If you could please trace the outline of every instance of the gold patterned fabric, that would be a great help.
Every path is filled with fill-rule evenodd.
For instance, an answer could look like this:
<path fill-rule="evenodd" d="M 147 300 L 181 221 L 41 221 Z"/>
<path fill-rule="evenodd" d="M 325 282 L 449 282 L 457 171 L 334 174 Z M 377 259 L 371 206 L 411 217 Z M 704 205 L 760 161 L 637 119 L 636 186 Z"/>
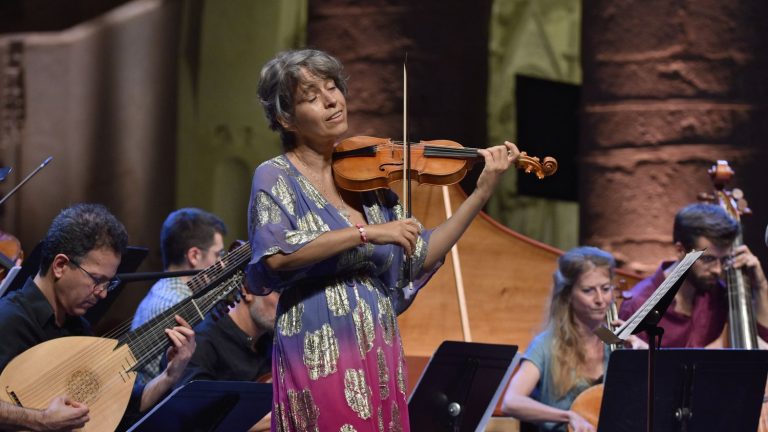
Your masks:
<path fill-rule="evenodd" d="M 277 326 L 279 334 L 286 336 L 292 336 L 298 334 L 302 328 L 302 318 L 304 307 L 303 303 L 298 303 L 290 308 L 287 312 L 283 313 L 277 320 Z"/>
<path fill-rule="evenodd" d="M 379 325 L 381 326 L 384 340 L 388 345 L 392 345 L 395 337 L 396 319 L 390 300 L 384 296 L 378 296 L 378 307 L 379 311 L 378 316 Z"/>
<path fill-rule="evenodd" d="M 254 220 L 258 221 L 255 228 L 259 228 L 270 223 L 274 224 L 279 222 L 282 214 L 277 204 L 272 200 L 270 196 L 265 193 L 258 193 L 256 197 L 256 203 L 255 208 L 258 213 Z"/>
<path fill-rule="evenodd" d="M 339 357 L 339 349 L 337 340 L 332 329 L 329 324 L 324 324 L 321 329 L 315 332 L 309 332 L 305 334 L 304 345 L 304 361 L 309 373 L 310 379 L 315 380 L 329 375 L 337 370 L 337 361 Z"/>
<path fill-rule="evenodd" d="M 389 369 L 386 363 L 385 355 L 382 348 L 380 346 L 377 350 L 377 363 L 379 378 L 379 393 L 382 400 L 389 398 Z"/>
<path fill-rule="evenodd" d="M 364 370 L 347 369 L 345 372 L 344 383 L 344 392 L 347 404 L 361 419 L 367 419 L 371 417 L 372 413 L 371 391 L 366 381 Z"/>
<path fill-rule="evenodd" d="M 350 305 L 346 287 L 343 283 L 335 283 L 325 288 L 325 292 L 328 308 L 334 316 L 344 316 L 350 312 Z"/>
<path fill-rule="evenodd" d="M 360 352 L 361 357 L 365 357 L 366 353 L 372 349 L 375 337 L 375 333 L 373 317 L 370 306 L 362 299 L 358 297 L 356 306 L 353 312 L 353 318 L 356 336 Z"/>
<path fill-rule="evenodd" d="M 392 409 L 391 420 L 389 426 L 389 432 L 403 432 L 402 422 L 401 422 L 399 410 L 397 405 L 393 404 Z"/>
<path fill-rule="evenodd" d="M 309 430 L 353 432 L 371 432 L 379 430 L 408 430 L 408 422 L 404 367 L 396 315 L 438 267 L 424 271 L 418 261 L 414 266 L 414 290 L 405 298 L 401 278 L 404 255 L 400 246 L 366 244 L 350 248 L 334 256 L 289 270 L 276 271 L 265 264 L 265 257 L 279 252 L 288 257 L 314 241 L 325 232 L 351 228 L 350 221 L 335 208 L 295 169 L 287 158 L 280 156 L 273 163 L 263 164 L 255 171 L 250 212 L 256 223 L 249 223 L 252 257 L 248 271 L 250 284 L 281 292 L 273 348 L 274 406 L 273 420 L 277 430 L 289 432 Z M 362 193 L 359 198 L 368 224 L 388 223 L 403 216 L 395 194 L 387 190 Z M 256 210 L 260 192 L 274 205 L 262 211 Z M 426 230 L 421 233 L 421 251 L 425 252 L 431 231 Z"/>
<path fill-rule="evenodd" d="M 296 431 L 301 432 L 318 431 L 317 419 L 320 414 L 319 410 L 315 403 L 311 393 L 308 389 L 297 392 L 288 389 L 288 398 L 290 402 L 290 416 Z"/>

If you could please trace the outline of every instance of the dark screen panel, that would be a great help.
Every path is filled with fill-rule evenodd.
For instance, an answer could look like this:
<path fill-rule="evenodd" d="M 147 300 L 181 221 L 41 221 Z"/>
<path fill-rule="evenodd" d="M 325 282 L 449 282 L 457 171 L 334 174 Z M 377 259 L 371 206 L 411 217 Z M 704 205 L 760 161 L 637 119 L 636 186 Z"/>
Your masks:
<path fill-rule="evenodd" d="M 579 104 L 580 86 L 525 76 L 516 75 L 516 98 L 518 133 L 518 147 L 529 155 L 538 157 L 551 156 L 556 158 L 559 164 L 558 173 L 541 181 L 533 175 L 519 175 L 518 190 L 520 195 L 532 196 L 551 199 L 578 201 L 578 166 Z"/>

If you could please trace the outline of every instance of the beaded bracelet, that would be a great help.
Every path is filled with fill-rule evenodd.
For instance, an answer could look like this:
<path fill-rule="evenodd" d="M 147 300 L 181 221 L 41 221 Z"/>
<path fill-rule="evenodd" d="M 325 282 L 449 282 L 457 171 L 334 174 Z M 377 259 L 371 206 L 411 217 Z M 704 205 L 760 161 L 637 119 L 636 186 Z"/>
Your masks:
<path fill-rule="evenodd" d="M 365 229 L 363 225 L 361 224 L 355 224 L 355 226 L 359 232 L 362 243 L 364 244 L 368 243 L 368 241 Z"/>

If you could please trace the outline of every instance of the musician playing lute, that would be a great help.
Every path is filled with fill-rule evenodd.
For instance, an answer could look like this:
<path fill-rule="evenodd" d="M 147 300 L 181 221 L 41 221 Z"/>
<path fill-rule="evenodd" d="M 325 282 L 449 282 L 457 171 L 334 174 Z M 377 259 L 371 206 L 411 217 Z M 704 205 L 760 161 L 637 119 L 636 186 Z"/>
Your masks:
<path fill-rule="evenodd" d="M 127 244 L 127 234 L 123 225 L 102 205 L 77 204 L 62 211 L 54 220 L 43 242 L 40 270 L 34 278 L 27 281 L 23 288 L 0 299 L 0 333 L 4 336 L 0 347 L 0 370 L 4 369 L 14 357 L 43 342 L 67 336 L 91 336 L 90 326 L 83 317 L 87 310 L 106 297 L 111 288 L 116 286 L 115 274 Z M 88 406 L 70 395 L 63 395 L 52 400 L 46 409 L 23 408 L 23 401 L 0 402 L 0 427 L 13 429 L 50 430 L 81 428 L 90 420 Z M 194 333 L 189 324 L 177 316 L 178 325 L 165 331 L 172 345 L 168 352 L 169 363 L 164 372 L 145 386 L 135 388 L 127 411 L 145 411 L 159 400 L 181 376 L 195 348 Z M 95 359 L 84 356 L 81 360 L 84 366 Z M 36 377 L 36 370 L 29 370 L 30 377 Z M 51 364 L 57 361 L 56 355 L 50 357 Z M 6 400 L 14 395 L 4 395 Z"/>

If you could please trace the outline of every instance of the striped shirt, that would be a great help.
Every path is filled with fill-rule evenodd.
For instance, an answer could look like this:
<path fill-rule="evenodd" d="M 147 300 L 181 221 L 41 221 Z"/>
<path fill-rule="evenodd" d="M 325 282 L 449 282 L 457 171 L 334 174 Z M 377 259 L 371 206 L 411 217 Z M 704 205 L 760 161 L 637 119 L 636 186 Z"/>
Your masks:
<path fill-rule="evenodd" d="M 131 326 L 131 330 L 134 330 L 182 300 L 193 294 L 190 288 L 179 278 L 166 278 L 160 280 L 153 285 L 146 296 L 141 302 L 138 307 Z M 163 353 L 153 359 L 145 366 L 138 371 L 137 382 L 145 384 L 161 373 L 160 364 L 162 359 Z"/>

